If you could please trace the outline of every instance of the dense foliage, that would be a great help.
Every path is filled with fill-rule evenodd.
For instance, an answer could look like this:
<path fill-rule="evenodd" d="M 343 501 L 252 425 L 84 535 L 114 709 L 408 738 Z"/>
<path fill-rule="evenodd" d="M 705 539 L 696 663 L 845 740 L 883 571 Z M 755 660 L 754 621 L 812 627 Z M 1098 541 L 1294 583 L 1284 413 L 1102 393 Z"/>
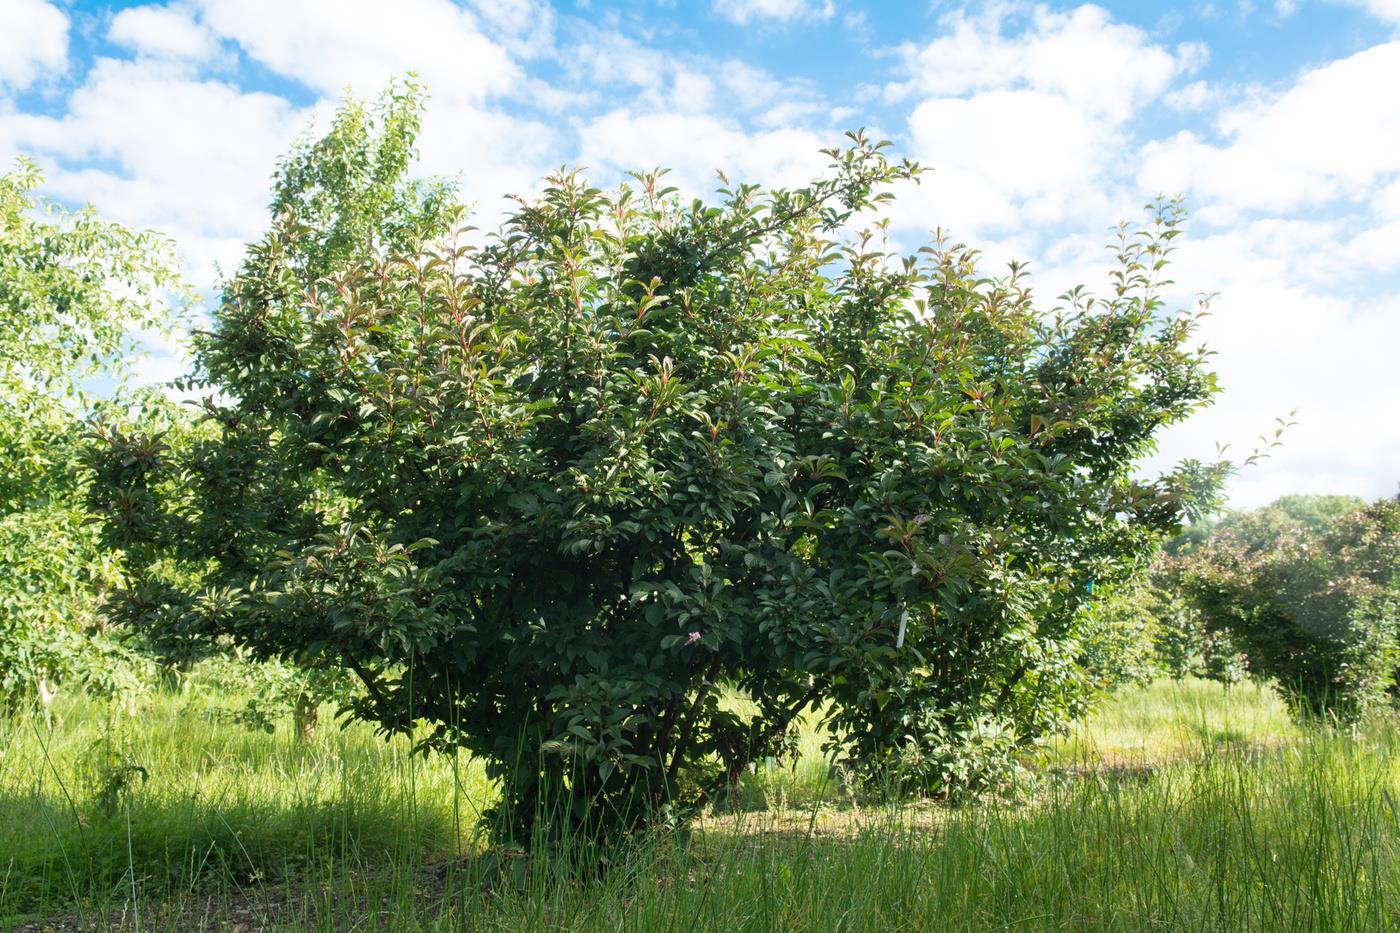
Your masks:
<path fill-rule="evenodd" d="M 1189 464 L 1153 483 L 1134 482 L 1131 468 L 1161 430 L 1208 401 L 1215 384 L 1192 340 L 1197 313 L 1165 314 L 1157 291 L 1182 215 L 1174 203 L 1155 206 L 1146 232 L 1121 231 L 1109 297 L 1074 291 L 1050 314 L 1034 306 L 1022 268 L 988 279 L 970 248 L 939 240 L 908 259 L 885 252 L 879 215 L 893 184 L 917 174 L 860 133 L 807 188 L 776 192 L 726 182 L 716 205 L 681 200 L 657 171 L 607 193 L 561 171 L 490 237 L 472 234 L 445 186 L 407 180 L 419 102 L 409 87 L 372 110 L 348 104 L 324 139 L 304 142 L 281 167 L 270 229 L 229 283 L 198 357 L 211 437 L 173 458 L 157 438 L 109 431 L 97 455 L 109 540 L 133 554 L 207 567 L 178 624 L 230 637 L 261 656 L 353 671 L 366 688 L 353 713 L 436 748 L 467 747 L 503 782 L 497 829 L 514 838 L 580 828 L 617 831 L 705 799 L 755 759 L 781 747 L 799 712 L 824 703 L 844 754 L 866 774 L 900 773 L 930 791 L 970 782 L 1079 712 L 1091 686 L 1077 659 L 1090 589 L 1130 574 L 1219 477 L 1219 468 Z M 722 683 L 746 693 L 755 716 L 720 705 Z"/>
<path fill-rule="evenodd" d="M 1108 690 L 1131 685 L 1144 685 L 1157 678 L 1166 677 L 1179 681 L 1191 676 L 1218 681 L 1230 686 L 1247 676 L 1246 662 L 1231 633 L 1223 629 L 1209 630 L 1199 610 L 1185 597 L 1180 576 L 1183 561 L 1163 553 L 1139 579 L 1130 580 L 1108 592 L 1095 606 L 1081 642 L 1081 663 L 1099 687 Z"/>
<path fill-rule="evenodd" d="M 1275 680 L 1296 711 L 1304 715 L 1329 714 L 1351 719 L 1383 704 L 1396 689 L 1400 655 L 1400 501 L 1385 499 L 1366 507 L 1346 509 L 1343 496 L 1309 505 L 1303 497 L 1290 497 L 1264 509 L 1238 515 L 1187 557 L 1183 577 L 1209 628 L 1230 633 L 1243 648 L 1253 673 Z"/>
<path fill-rule="evenodd" d="M 120 581 L 119 556 L 103 549 L 84 502 L 86 481 L 80 460 L 83 421 L 92 403 L 80 389 L 97 376 L 120 381 L 123 355 L 132 346 L 134 332 L 168 325 L 172 313 L 169 298 L 181 294 L 168 242 L 100 220 L 91 210 L 69 213 L 35 195 L 41 176 L 31 164 L 23 162 L 0 178 L 0 709 L 48 699 L 64 678 L 83 677 L 93 689 L 121 691 L 131 675 L 128 654 L 117 641 L 105 637 L 96 609 L 100 595 Z"/>

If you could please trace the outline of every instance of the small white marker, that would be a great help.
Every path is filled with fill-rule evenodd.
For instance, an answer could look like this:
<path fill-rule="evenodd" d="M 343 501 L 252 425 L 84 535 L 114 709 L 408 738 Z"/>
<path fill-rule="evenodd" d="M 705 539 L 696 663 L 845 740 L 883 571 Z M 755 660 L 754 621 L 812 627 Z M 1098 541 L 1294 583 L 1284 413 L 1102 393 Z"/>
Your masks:
<path fill-rule="evenodd" d="M 904 610 L 901 615 L 899 628 L 897 636 L 896 648 L 902 648 L 905 638 L 907 623 L 909 616 L 908 610 Z"/>

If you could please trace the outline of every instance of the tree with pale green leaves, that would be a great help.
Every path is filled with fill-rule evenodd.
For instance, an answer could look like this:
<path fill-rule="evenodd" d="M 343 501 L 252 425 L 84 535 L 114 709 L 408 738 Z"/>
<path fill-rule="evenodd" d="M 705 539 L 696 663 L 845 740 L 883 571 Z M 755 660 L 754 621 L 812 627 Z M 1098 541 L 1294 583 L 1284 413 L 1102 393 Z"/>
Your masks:
<path fill-rule="evenodd" d="M 121 385 L 139 334 L 171 326 L 174 306 L 184 296 L 171 244 L 163 238 L 102 220 L 90 209 L 70 212 L 38 195 L 41 177 L 35 165 L 23 161 L 0 178 L 0 707 L 10 708 L 49 700 L 61 682 L 79 676 L 98 689 L 122 690 L 130 656 L 101 630 L 97 602 L 121 580 L 120 556 L 100 546 L 100 533 L 85 505 L 86 475 L 80 457 L 84 420 L 99 402 L 83 387 L 97 380 Z"/>

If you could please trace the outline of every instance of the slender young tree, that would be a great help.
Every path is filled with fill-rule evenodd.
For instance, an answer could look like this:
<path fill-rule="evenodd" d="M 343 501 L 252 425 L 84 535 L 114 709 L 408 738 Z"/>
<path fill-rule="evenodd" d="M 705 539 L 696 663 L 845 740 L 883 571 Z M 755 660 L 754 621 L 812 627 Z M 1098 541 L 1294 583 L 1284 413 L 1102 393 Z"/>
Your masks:
<path fill-rule="evenodd" d="M 119 690 L 128 687 L 129 655 L 103 632 L 97 610 L 99 598 L 119 582 L 121 567 L 116 555 L 104 550 L 85 504 L 86 476 L 80 460 L 85 418 L 98 403 L 83 387 L 97 379 L 120 385 L 137 332 L 169 327 L 184 295 L 170 243 L 160 237 L 101 220 L 91 209 L 71 213 L 37 195 L 42 178 L 35 165 L 21 160 L 13 170 L 0 176 L 0 709 L 48 702 L 63 681 L 80 676 L 96 689 Z"/>

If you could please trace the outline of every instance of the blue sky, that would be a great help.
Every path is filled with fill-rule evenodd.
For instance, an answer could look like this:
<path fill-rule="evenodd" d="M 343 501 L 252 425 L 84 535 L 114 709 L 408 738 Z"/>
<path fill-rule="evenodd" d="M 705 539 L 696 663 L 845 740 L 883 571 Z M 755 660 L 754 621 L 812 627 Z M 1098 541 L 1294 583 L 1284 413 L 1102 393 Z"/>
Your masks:
<path fill-rule="evenodd" d="M 433 94 L 421 144 L 423 171 L 457 176 L 487 225 L 500 215 L 502 193 L 531 191 L 542 173 L 562 164 L 585 164 L 596 181 L 613 184 L 626 169 L 668 165 L 683 188 L 701 195 L 711 188 L 714 168 L 767 185 L 798 183 L 823 164 L 816 150 L 839 141 L 842 130 L 867 125 L 934 171 L 919 187 L 903 193 L 892 214 L 895 242 L 912 249 L 937 225 L 984 249 L 989 265 L 1029 258 L 1043 302 L 1073 284 L 1104 285 L 1106 230 L 1158 192 L 1186 194 L 1194 215 L 1176 267 L 1177 301 L 1216 291 L 1205 333 L 1226 390 L 1217 406 L 1165 437 L 1159 461 L 1212 454 L 1219 443 L 1241 452 L 1294 409 L 1298 423 L 1277 455 L 1235 479 L 1233 504 L 1252 507 L 1287 492 L 1393 493 L 1400 477 L 1400 0 L 1218 0 L 1184 3 L 860 3 L 855 0 L 572 0 L 187 0 L 147 4 L 0 0 L 0 160 L 27 153 L 45 169 L 50 195 L 174 237 L 193 280 L 207 291 L 264 225 L 268 176 L 290 138 L 325 118 L 345 87 L 372 96 L 390 76 L 415 69 Z M 175 345 L 154 347 L 135 366 L 146 380 L 170 379 L 184 366 Z"/>

